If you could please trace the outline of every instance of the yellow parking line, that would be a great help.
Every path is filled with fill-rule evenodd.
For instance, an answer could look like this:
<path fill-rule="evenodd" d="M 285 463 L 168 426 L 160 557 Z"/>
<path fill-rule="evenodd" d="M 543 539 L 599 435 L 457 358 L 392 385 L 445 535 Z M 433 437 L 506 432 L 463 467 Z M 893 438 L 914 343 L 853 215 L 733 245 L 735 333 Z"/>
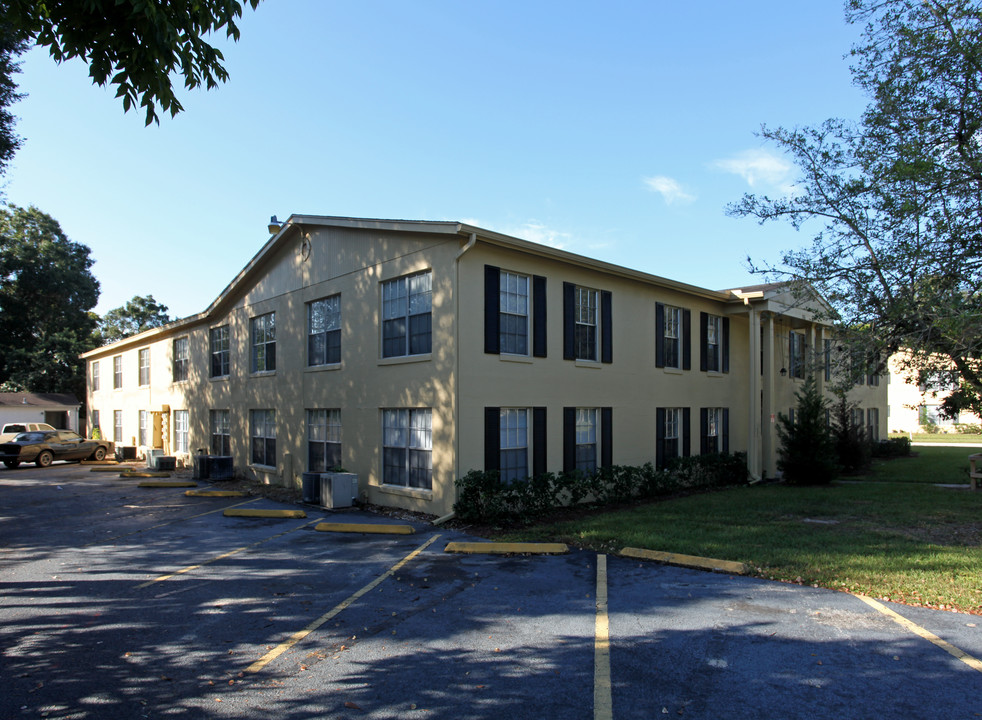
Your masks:
<path fill-rule="evenodd" d="M 137 530 L 108 538 L 104 538 L 84 544 L 78 547 L 87 547 L 108 542 L 112 542 L 120 539 L 176 523 L 205 516 L 214 513 L 222 512 L 227 508 L 219 508 L 194 515 L 175 519 Z M 230 506 L 231 507 L 238 507 L 262 499 L 258 497 Z"/>
<path fill-rule="evenodd" d="M 982 672 L 982 662 L 916 624 L 870 597 L 852 593 L 858 598 L 870 606 L 889 617 L 902 626 L 920 637 L 929 641 L 944 650 L 976 671 Z"/>
<path fill-rule="evenodd" d="M 384 573 L 370 583 L 359 590 L 328 612 L 310 623 L 301 630 L 293 634 L 258 660 L 247 667 L 245 672 L 252 673 L 258 673 L 274 660 L 341 612 L 364 595 L 372 590 L 417 556 L 438 539 L 441 535 L 435 535 L 415 550 L 410 553 Z"/>
<path fill-rule="evenodd" d="M 596 606 L 595 641 L 594 719 L 596 720 L 611 720 L 612 716 L 611 676 L 610 661 L 609 624 L 607 602 L 607 556 L 599 553 L 597 559 Z"/>
<path fill-rule="evenodd" d="M 209 559 L 203 562 L 183 568 L 172 573 L 166 574 L 136 586 L 136 589 L 141 589 L 202 567 L 257 546 L 272 540 L 301 529 L 317 520 L 309 520 L 309 521 L 295 528 L 280 533 L 248 545 L 240 547 Z"/>

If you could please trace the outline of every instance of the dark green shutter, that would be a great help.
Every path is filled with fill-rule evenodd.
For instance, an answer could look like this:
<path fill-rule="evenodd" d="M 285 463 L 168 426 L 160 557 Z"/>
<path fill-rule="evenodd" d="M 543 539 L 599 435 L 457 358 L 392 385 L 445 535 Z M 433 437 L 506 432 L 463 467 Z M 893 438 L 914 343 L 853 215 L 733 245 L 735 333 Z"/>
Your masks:
<path fill-rule="evenodd" d="M 656 367 L 665 367 L 664 354 L 664 319 L 665 307 L 663 303 L 656 303 L 655 331 L 656 335 L 656 356 L 655 361 Z"/>
<path fill-rule="evenodd" d="M 485 471 L 500 470 L 500 407 L 485 407 Z"/>
<path fill-rule="evenodd" d="M 547 413 L 545 407 L 534 407 L 532 415 L 532 437 L 533 447 L 532 470 L 532 476 L 538 476 L 546 473 L 547 461 L 547 434 L 546 423 Z"/>
<path fill-rule="evenodd" d="M 500 268 L 485 264 L 484 313 L 484 337 L 485 353 L 494 354 L 500 354 Z"/>
<path fill-rule="evenodd" d="M 575 407 L 563 407 L 563 468 L 564 472 L 573 472 L 576 467 L 576 411 Z"/>
<path fill-rule="evenodd" d="M 547 325 L 546 278 L 541 276 L 532 276 L 532 344 L 534 357 L 547 357 Z"/>
<path fill-rule="evenodd" d="M 612 363 L 612 293 L 609 291 L 600 291 L 601 351 L 601 363 Z"/>
<path fill-rule="evenodd" d="M 600 467 L 607 468 L 613 466 L 612 457 L 612 407 L 604 407 L 600 409 L 601 421 L 601 438 L 600 461 Z"/>
<path fill-rule="evenodd" d="M 691 311 L 684 308 L 683 313 L 682 350 L 682 370 L 691 370 Z"/>
<path fill-rule="evenodd" d="M 576 360 L 574 317 L 575 309 L 575 287 L 572 283 L 564 282 L 563 285 L 563 357 L 567 360 Z"/>

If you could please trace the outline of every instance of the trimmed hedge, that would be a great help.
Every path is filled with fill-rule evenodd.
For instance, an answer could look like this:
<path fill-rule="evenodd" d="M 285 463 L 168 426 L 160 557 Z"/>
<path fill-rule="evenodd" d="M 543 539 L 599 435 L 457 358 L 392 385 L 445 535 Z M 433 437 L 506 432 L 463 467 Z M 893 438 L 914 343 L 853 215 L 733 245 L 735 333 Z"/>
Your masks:
<path fill-rule="evenodd" d="M 471 471 L 456 481 L 458 499 L 453 508 L 459 520 L 495 524 L 506 521 L 527 521 L 560 507 L 571 507 L 585 502 L 601 506 L 666 495 L 685 490 L 746 483 L 748 475 L 745 453 L 731 454 L 711 454 L 676 459 L 667 470 L 658 470 L 650 463 L 640 466 L 615 466 L 599 469 L 594 473 L 573 472 L 547 473 L 508 484 L 501 483 L 498 471 Z"/>
<path fill-rule="evenodd" d="M 910 456 L 911 451 L 911 440 L 907 437 L 894 437 L 886 440 L 881 440 L 877 443 L 872 443 L 872 456 L 881 458 L 902 457 Z"/>

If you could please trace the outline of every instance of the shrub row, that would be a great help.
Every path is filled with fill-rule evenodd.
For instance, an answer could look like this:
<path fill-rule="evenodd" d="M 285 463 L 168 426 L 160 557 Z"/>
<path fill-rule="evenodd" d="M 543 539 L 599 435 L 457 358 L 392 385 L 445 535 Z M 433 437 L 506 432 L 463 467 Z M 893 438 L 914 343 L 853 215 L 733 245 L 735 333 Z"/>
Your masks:
<path fill-rule="evenodd" d="M 909 456 L 911 451 L 911 440 L 907 437 L 894 437 L 886 440 L 881 440 L 876 443 L 872 443 L 872 456 L 881 458 L 902 457 Z"/>
<path fill-rule="evenodd" d="M 501 482 L 498 471 L 471 471 L 456 481 L 458 492 L 454 510 L 458 518 L 464 521 L 497 524 L 507 521 L 527 521 L 557 508 L 573 506 L 588 502 L 600 506 L 665 495 L 685 490 L 745 483 L 748 477 L 745 453 L 711 454 L 676 459 L 667 470 L 659 470 L 649 463 L 642 466 L 614 466 L 600 469 L 593 473 L 575 472 L 547 473 L 508 484 Z"/>

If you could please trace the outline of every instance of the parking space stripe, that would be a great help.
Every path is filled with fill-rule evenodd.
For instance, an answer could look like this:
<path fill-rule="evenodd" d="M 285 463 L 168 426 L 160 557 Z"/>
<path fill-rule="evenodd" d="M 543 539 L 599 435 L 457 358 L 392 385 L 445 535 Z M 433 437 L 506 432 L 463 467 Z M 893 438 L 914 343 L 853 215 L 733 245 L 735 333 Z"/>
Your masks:
<path fill-rule="evenodd" d="M 889 617 L 902 626 L 920 637 L 927 640 L 950 654 L 976 671 L 982 672 L 982 662 L 916 624 L 870 597 L 852 593 L 858 598 L 870 606 Z"/>
<path fill-rule="evenodd" d="M 262 498 L 257 497 L 237 504 L 208 511 L 185 517 L 178 518 L 127 533 L 107 538 L 104 538 L 84 544 L 78 547 L 87 547 L 114 541 L 127 537 L 163 527 L 173 524 L 201 517 L 216 513 L 222 512 L 229 507 L 237 507 L 254 502 Z"/>
<path fill-rule="evenodd" d="M 610 720 L 612 716 L 612 708 L 610 654 L 607 585 L 607 556 L 598 553 L 597 560 L 595 650 L 594 713 L 594 720 Z"/>
<path fill-rule="evenodd" d="M 245 672 L 253 674 L 258 673 L 277 658 L 341 612 L 364 595 L 372 590 L 421 553 L 438 539 L 441 535 L 435 535 L 415 550 L 410 553 L 380 576 L 350 596 L 331 610 L 313 621 L 301 630 L 293 634 L 258 660 L 246 668 Z"/>
<path fill-rule="evenodd" d="M 285 535 L 300 530 L 318 520 L 313 519 L 299 526 L 277 534 L 251 544 L 237 548 L 209 559 L 203 562 L 180 569 L 172 573 L 162 575 L 156 578 L 137 585 L 135 589 L 142 589 L 150 586 L 156 583 L 165 581 L 179 575 L 184 574 L 260 545 Z"/>

